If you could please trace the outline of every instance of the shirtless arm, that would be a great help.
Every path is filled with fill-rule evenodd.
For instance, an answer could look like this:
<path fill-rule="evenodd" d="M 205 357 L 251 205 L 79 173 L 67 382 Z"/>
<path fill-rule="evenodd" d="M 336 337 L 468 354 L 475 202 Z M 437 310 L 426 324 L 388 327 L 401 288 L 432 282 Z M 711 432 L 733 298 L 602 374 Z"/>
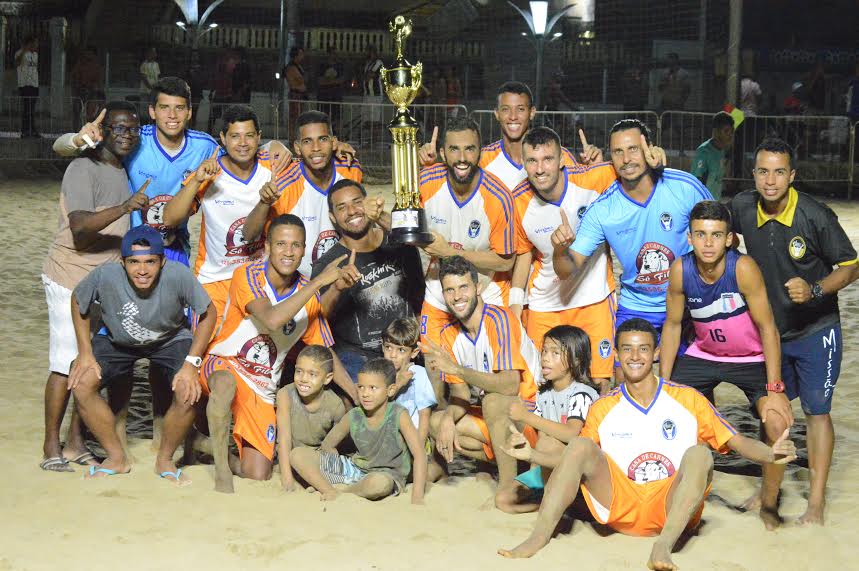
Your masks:
<path fill-rule="evenodd" d="M 681 338 L 682 320 L 686 306 L 683 288 L 683 270 L 682 259 L 676 259 L 670 268 L 669 285 L 666 298 L 666 318 L 663 328 L 660 347 L 660 376 L 666 379 L 670 379 L 679 349 Z"/>
<path fill-rule="evenodd" d="M 277 393 L 276 400 L 277 442 L 278 459 L 280 464 L 281 480 L 283 491 L 290 492 L 295 490 L 295 480 L 293 475 L 289 457 L 292 448 L 290 418 L 290 399 L 286 387 L 282 387 Z"/>
<path fill-rule="evenodd" d="M 400 431 L 408 447 L 413 459 L 413 475 L 412 496 L 411 500 L 412 504 L 422 504 L 425 491 L 425 487 L 427 476 L 427 461 L 425 449 L 407 411 L 401 409 L 399 420 L 399 425 Z"/>
<path fill-rule="evenodd" d="M 350 420 L 347 412 L 328 433 L 320 446 L 320 451 L 336 453 L 337 451 L 337 447 L 345 438 L 350 432 Z"/>
<path fill-rule="evenodd" d="M 533 251 L 528 252 L 516 255 L 511 280 L 511 290 L 517 288 L 522 290 L 523 297 L 526 289 L 533 259 Z M 515 303 L 511 296 L 511 300 L 510 309 L 521 319 L 522 313 L 525 303 Z"/>

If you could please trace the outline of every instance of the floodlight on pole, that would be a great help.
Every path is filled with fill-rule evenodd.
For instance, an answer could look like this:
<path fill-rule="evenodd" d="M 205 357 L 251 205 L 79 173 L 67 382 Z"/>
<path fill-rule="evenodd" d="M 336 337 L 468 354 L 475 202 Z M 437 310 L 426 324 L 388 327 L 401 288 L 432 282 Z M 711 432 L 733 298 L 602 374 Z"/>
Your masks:
<path fill-rule="evenodd" d="M 542 89 L 542 69 L 543 51 L 546 43 L 562 38 L 562 32 L 556 32 L 546 41 L 546 35 L 550 34 L 554 27 L 567 11 L 573 8 L 576 4 L 570 4 L 566 6 L 550 18 L 548 14 L 548 1 L 529 1 L 530 12 L 525 12 L 510 0 L 507 2 L 523 17 L 534 37 L 533 42 L 537 53 L 536 72 L 536 88 L 534 94 L 534 106 L 538 107 Z M 527 37 L 527 33 L 523 32 L 522 35 Z"/>

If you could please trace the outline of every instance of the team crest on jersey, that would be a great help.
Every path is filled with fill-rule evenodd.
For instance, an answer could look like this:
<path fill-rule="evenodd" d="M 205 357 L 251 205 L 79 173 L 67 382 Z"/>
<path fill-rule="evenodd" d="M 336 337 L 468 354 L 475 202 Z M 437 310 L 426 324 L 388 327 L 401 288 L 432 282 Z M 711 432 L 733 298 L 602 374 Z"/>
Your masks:
<path fill-rule="evenodd" d="M 316 262 L 317 259 L 321 257 L 339 241 L 339 237 L 335 230 L 323 230 L 319 235 L 313 249 L 312 256 L 312 262 Z"/>
<path fill-rule="evenodd" d="M 277 358 L 277 349 L 275 344 L 271 338 L 267 335 L 261 334 L 247 341 L 240 350 L 237 359 L 251 374 L 261 376 L 270 376 L 272 369 Z"/>
<path fill-rule="evenodd" d="M 226 238 L 226 256 L 238 256 L 251 257 L 255 253 L 263 248 L 264 242 L 262 238 L 250 243 L 246 242 L 243 232 L 243 228 L 246 218 L 242 217 L 234 222 L 228 230 Z"/>
<path fill-rule="evenodd" d="M 676 435 L 676 424 L 670 419 L 666 419 L 663 423 L 661 428 L 663 437 L 667 440 L 671 440 L 675 439 Z"/>
<path fill-rule="evenodd" d="M 599 342 L 598 348 L 599 354 L 602 359 L 608 359 L 611 353 L 611 344 L 608 339 L 604 339 Z"/>
<path fill-rule="evenodd" d="M 276 430 L 275 432 L 275 427 L 273 424 L 269 424 L 267 429 L 266 432 L 266 438 L 268 442 L 273 443 L 275 440 Z"/>
<path fill-rule="evenodd" d="M 723 312 L 732 312 L 736 310 L 738 305 L 734 295 L 734 293 L 729 292 L 727 293 L 722 293 L 720 297 Z"/>
<path fill-rule="evenodd" d="M 480 234 L 481 224 L 477 219 L 471 221 L 469 225 L 468 232 L 468 236 L 473 239 L 477 237 Z"/>
<path fill-rule="evenodd" d="M 283 334 L 287 336 L 291 335 L 296 329 L 296 323 L 294 319 L 290 319 L 282 328 Z"/>
<path fill-rule="evenodd" d="M 798 260 L 802 259 L 806 252 L 807 248 L 805 240 L 800 236 L 796 236 L 791 239 L 788 246 L 789 254 L 793 259 Z"/>
<path fill-rule="evenodd" d="M 583 217 L 586 211 L 586 207 L 585 206 L 581 206 L 577 211 L 577 216 L 580 221 Z"/>
<path fill-rule="evenodd" d="M 636 483 L 641 484 L 665 479 L 671 477 L 675 472 L 675 467 L 669 458 L 657 452 L 646 452 L 635 458 L 629 465 L 627 471 L 628 478 Z"/>
<path fill-rule="evenodd" d="M 668 212 L 663 212 L 660 216 L 660 222 L 662 226 L 665 231 L 670 231 L 673 227 L 673 220 L 672 215 Z"/>
<path fill-rule="evenodd" d="M 655 242 L 647 242 L 641 248 L 636 259 L 636 265 L 638 270 L 638 274 L 635 279 L 635 283 L 650 285 L 661 285 L 668 281 L 670 267 L 675 258 L 673 253 L 670 249 L 663 245 Z"/>

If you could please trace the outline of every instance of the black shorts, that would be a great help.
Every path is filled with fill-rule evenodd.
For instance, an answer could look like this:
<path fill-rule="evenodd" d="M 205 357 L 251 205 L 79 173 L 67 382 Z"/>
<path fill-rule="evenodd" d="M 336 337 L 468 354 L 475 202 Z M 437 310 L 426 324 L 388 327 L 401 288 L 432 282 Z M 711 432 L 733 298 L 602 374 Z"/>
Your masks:
<path fill-rule="evenodd" d="M 753 409 L 760 398 L 767 396 L 766 385 L 767 379 L 764 361 L 743 363 L 715 361 L 684 355 L 677 359 L 672 373 L 671 381 L 695 388 L 712 401 L 714 388 L 723 382 L 734 385 L 743 391 Z"/>
<path fill-rule="evenodd" d="M 172 382 L 173 377 L 183 365 L 190 349 L 192 340 L 186 337 L 177 339 L 173 338 L 161 343 L 136 347 L 117 345 L 111 342 L 105 335 L 95 335 L 92 340 L 93 353 L 101 369 L 102 376 L 101 381 L 102 388 L 114 380 L 131 380 L 133 373 L 134 364 L 141 359 L 150 359 L 150 366 L 159 366 L 166 371 L 168 382 Z"/>

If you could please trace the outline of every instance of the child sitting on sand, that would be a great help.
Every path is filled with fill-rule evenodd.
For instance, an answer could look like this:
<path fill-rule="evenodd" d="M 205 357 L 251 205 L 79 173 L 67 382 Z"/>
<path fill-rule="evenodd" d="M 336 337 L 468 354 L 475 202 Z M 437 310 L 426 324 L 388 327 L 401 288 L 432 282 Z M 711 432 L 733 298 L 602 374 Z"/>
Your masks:
<path fill-rule="evenodd" d="M 412 362 L 418 355 L 419 326 L 417 320 L 411 317 L 397 319 L 391 322 L 382 334 L 382 347 L 384 357 L 393 364 L 397 373 L 395 396 L 395 401 L 406 409 L 417 431 L 421 447 L 425 447 L 428 435 L 431 410 L 437 403 L 433 388 L 425 368 Z"/>
<path fill-rule="evenodd" d="M 507 452 L 515 458 L 538 465 L 516 478 L 515 486 L 497 507 L 511 513 L 523 513 L 535 511 L 539 508 L 539 500 L 535 500 L 533 491 L 542 489 L 565 446 L 580 433 L 591 404 L 599 398 L 597 391 L 590 386 L 587 373 L 590 367 L 591 355 L 590 342 L 586 333 L 578 327 L 562 325 L 551 329 L 545 334 L 541 353 L 542 383 L 536 398 L 537 406 L 534 413 L 528 412 L 524 404 L 518 401 L 511 404 L 509 414 L 512 421 L 523 423 L 537 431 L 539 435 L 535 449 L 530 446 L 526 438 L 512 426 Z"/>
<path fill-rule="evenodd" d="M 278 442 L 277 447 L 281 473 L 281 481 L 284 491 L 293 491 L 297 487 L 289 459 L 291 451 L 295 448 L 304 446 L 315 449 L 319 447 L 330 430 L 345 415 L 346 410 L 342 400 L 331 390 L 326 388 L 333 378 L 333 363 L 334 357 L 330 349 L 321 345 L 308 345 L 297 356 L 293 383 L 278 390 L 276 400 L 277 436 Z"/>
<path fill-rule="evenodd" d="M 400 404 L 388 402 L 395 394 L 396 370 L 390 362 L 380 357 L 366 362 L 359 371 L 357 388 L 360 406 L 349 411 L 324 438 L 319 451 L 306 447 L 295 448 L 290 455 L 291 466 L 305 481 L 321 493 L 323 501 L 334 500 L 339 494 L 332 484 L 346 484 L 345 491 L 374 501 L 403 491 L 414 458 L 414 483 L 412 489 L 412 504 L 423 503 L 427 466 L 426 455 L 407 411 Z M 358 452 L 351 456 L 337 454 L 336 446 L 348 435 L 350 436 Z"/>

